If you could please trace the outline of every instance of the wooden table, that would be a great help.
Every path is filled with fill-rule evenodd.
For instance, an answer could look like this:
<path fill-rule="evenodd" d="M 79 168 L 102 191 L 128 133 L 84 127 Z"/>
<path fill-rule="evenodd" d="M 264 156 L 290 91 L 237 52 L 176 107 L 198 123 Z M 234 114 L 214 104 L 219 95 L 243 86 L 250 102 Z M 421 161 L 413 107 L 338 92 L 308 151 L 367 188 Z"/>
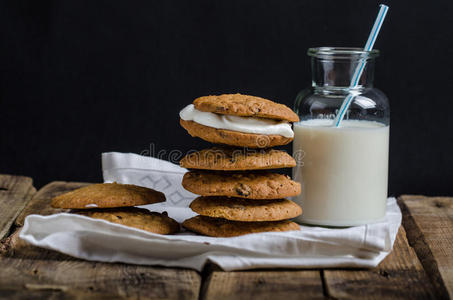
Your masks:
<path fill-rule="evenodd" d="M 393 252 L 375 269 L 354 269 L 270 270 L 224 272 L 212 265 L 205 268 L 201 273 L 187 269 L 129 265 L 118 263 L 102 263 L 79 260 L 56 252 L 33 247 L 17 238 L 26 215 L 33 213 L 46 215 L 62 211 L 50 208 L 49 200 L 56 195 L 86 185 L 86 183 L 66 182 L 51 182 L 38 191 L 33 187 L 32 178 L 0 174 L 0 299 L 58 298 L 67 299 L 112 299 L 117 298 L 140 299 L 261 299 L 372 298 L 447 299 L 453 296 L 453 198 L 444 197 L 400 196 L 398 202 L 403 212 L 403 225 L 399 231 Z"/>

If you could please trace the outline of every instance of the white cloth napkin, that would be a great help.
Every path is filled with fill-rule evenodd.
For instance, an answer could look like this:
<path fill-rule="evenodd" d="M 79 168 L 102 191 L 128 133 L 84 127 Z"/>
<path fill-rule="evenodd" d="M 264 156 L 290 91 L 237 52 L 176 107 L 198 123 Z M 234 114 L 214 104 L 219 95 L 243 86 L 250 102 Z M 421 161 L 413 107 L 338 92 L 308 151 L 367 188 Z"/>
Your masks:
<path fill-rule="evenodd" d="M 230 238 L 215 238 L 196 235 L 188 232 L 168 236 L 155 234 L 101 220 L 73 214 L 64 213 L 47 216 L 31 215 L 26 218 L 20 237 L 34 245 L 58 251 L 79 258 L 96 261 L 113 262 L 193 268 L 200 271 L 209 260 L 227 271 L 260 268 L 319 268 L 342 267 L 375 267 L 391 252 L 401 221 L 401 212 L 394 198 L 389 198 L 387 202 L 387 212 L 384 222 L 340 229 L 304 226 L 298 231 L 276 233 L 270 232 L 253 234 Z M 149 187 L 164 191 L 168 203 L 143 206 L 154 211 L 167 211 L 169 216 L 180 222 L 195 214 L 187 207 L 195 196 L 181 188 L 182 177 L 186 170 L 168 162 L 149 157 L 145 157 L 134 154 L 104 153 L 102 157 L 104 180 L 110 182 L 130 183 Z"/>

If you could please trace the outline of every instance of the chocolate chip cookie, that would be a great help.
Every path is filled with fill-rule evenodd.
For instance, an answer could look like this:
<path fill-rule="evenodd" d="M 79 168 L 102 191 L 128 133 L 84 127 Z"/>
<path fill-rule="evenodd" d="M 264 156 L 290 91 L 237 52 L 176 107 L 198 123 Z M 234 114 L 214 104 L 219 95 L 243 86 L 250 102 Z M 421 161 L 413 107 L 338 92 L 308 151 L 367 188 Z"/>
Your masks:
<path fill-rule="evenodd" d="M 230 197 L 218 197 L 210 196 L 206 197 L 202 196 L 197 198 L 190 204 L 190 208 L 195 212 L 204 216 L 219 218 L 223 218 L 228 220 L 252 222 L 261 221 L 277 221 L 296 217 L 302 213 L 302 209 L 297 204 L 290 200 L 286 199 L 264 200 L 254 200 Z"/>
<path fill-rule="evenodd" d="M 186 220 L 182 224 L 186 229 L 205 235 L 215 237 L 231 237 L 254 233 L 267 232 L 276 232 L 300 230 L 300 226 L 293 222 L 285 220 L 286 221 L 256 222 L 249 222 L 231 221 L 219 218 L 213 218 L 199 215 Z"/>
<path fill-rule="evenodd" d="M 172 234 L 178 232 L 180 228 L 179 223 L 168 216 L 166 212 L 163 213 L 151 212 L 146 209 L 131 207 L 127 207 L 123 208 L 97 209 L 71 211 L 74 213 L 97 219 L 102 219 L 111 222 L 159 234 Z"/>
<path fill-rule="evenodd" d="M 286 175 L 261 171 L 257 172 L 218 172 L 192 171 L 185 174 L 181 183 L 185 189 L 193 193 L 204 196 L 223 196 L 244 198 L 253 199 L 276 199 L 289 197 L 298 195 L 301 191 L 301 185 L 291 179 Z"/>
<path fill-rule="evenodd" d="M 246 117 L 255 117 L 281 120 L 291 122 L 299 122 L 299 117 L 290 108 L 282 104 L 277 103 L 270 100 L 259 97 L 239 94 L 225 94 L 221 95 L 215 95 L 199 97 L 193 103 L 197 110 L 208 112 Z"/>
<path fill-rule="evenodd" d="M 166 200 L 164 194 L 155 190 L 130 184 L 108 183 L 101 184 L 95 184 L 80 188 L 55 197 L 52 199 L 51 206 L 55 208 L 87 209 L 92 208 L 100 208 L 123 207 L 136 206 L 162 202 Z"/>

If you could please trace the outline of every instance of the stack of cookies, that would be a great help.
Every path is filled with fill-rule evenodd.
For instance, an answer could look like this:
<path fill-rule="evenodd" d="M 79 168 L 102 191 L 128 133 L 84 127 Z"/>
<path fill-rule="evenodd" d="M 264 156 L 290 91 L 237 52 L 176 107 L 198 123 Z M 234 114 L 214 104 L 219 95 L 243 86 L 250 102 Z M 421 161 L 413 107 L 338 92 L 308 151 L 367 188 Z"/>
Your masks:
<path fill-rule="evenodd" d="M 231 95 L 209 96 L 199 98 L 182 110 L 180 123 L 191 135 L 222 146 L 203 150 L 187 155 L 180 161 L 180 165 L 191 170 L 184 175 L 182 184 L 185 189 L 200 196 L 191 203 L 190 208 L 199 215 L 184 221 L 183 226 L 187 229 L 205 235 L 219 237 L 228 237 L 267 231 L 288 231 L 301 229 L 297 224 L 288 220 L 301 214 L 302 210 L 297 204 L 285 198 L 300 194 L 302 186 L 285 175 L 267 171 L 273 169 L 295 167 L 296 161 L 285 152 L 269 148 L 287 144 L 292 141 L 294 135 L 289 122 L 298 121 L 298 116 L 286 106 L 258 97 L 236 94 Z"/>
<path fill-rule="evenodd" d="M 172 234 L 179 231 L 179 224 L 165 213 L 150 212 L 146 209 L 134 207 L 137 206 L 151 204 L 166 201 L 165 196 L 163 193 L 147 188 L 129 184 L 106 183 L 102 184 L 95 184 L 80 188 L 61 195 L 57 196 L 52 199 L 51 206 L 55 208 L 66 209 L 71 209 L 70 212 L 127 226 L 132 227 L 159 234 Z"/>

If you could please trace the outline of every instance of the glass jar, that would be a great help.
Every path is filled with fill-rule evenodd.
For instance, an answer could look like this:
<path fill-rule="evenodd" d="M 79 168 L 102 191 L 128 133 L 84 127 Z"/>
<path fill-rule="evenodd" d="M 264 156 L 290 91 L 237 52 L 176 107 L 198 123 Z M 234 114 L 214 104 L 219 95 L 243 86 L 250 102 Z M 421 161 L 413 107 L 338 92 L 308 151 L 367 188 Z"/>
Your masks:
<path fill-rule="evenodd" d="M 302 183 L 302 193 L 294 199 L 303 209 L 303 214 L 297 220 L 303 223 L 331 226 L 352 226 L 375 222 L 384 219 L 387 196 L 390 111 L 387 97 L 379 90 L 373 87 L 374 71 L 374 62 L 379 53 L 377 50 L 367 51 L 357 48 L 338 48 L 323 47 L 309 49 L 307 54 L 311 57 L 312 77 L 312 86 L 300 92 L 297 96 L 294 109 L 300 118 L 300 122 L 294 124 L 295 138 L 293 144 L 293 152 L 298 164 L 293 170 L 293 179 Z M 339 127 L 334 127 L 334 120 L 343 102 L 349 94 L 355 95 Z M 351 87 L 351 80 L 358 65 L 365 60 L 364 69 L 355 87 Z"/>

